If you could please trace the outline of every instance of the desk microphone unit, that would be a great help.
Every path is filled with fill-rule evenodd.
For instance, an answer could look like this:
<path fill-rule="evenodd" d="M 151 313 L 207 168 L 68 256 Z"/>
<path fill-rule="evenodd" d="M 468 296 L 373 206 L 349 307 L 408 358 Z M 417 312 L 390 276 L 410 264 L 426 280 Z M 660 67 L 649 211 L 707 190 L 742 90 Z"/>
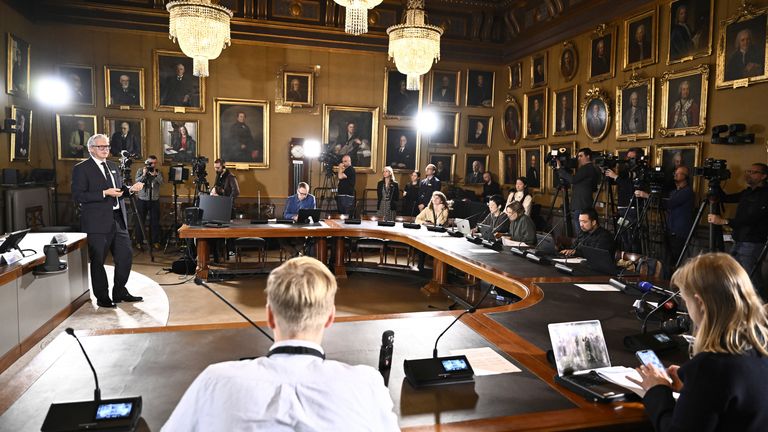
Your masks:
<path fill-rule="evenodd" d="M 471 236 L 473 235 L 468 235 L 465 237 L 467 241 L 476 244 L 482 244 L 483 241 L 481 237 Z"/>
<path fill-rule="evenodd" d="M 448 230 L 447 232 L 450 236 L 455 237 L 464 237 L 464 234 L 460 231 L 458 229 L 454 228 L 455 229 Z"/>
<path fill-rule="evenodd" d="M 647 332 L 647 324 L 650 317 L 666 307 L 668 302 L 673 302 L 674 298 L 679 295 L 679 291 L 674 291 L 644 317 L 640 334 L 626 336 L 623 341 L 626 348 L 634 351 L 650 349 L 657 352 L 661 352 L 679 347 L 678 342 L 669 337 L 663 330 L 659 330 L 651 332 Z M 647 284 L 654 288 L 653 292 L 659 293 L 655 290 L 666 290 Z M 642 287 L 642 281 L 638 285 Z M 648 289 L 649 292 L 653 289 Z"/>
<path fill-rule="evenodd" d="M 421 225 L 417 223 L 403 222 L 403 227 L 409 229 L 420 229 L 421 227 Z"/>
<path fill-rule="evenodd" d="M 543 258 L 537 255 L 533 252 L 530 251 L 525 253 L 525 258 L 531 261 L 538 263 L 540 263 L 542 259 Z"/>
<path fill-rule="evenodd" d="M 447 232 L 447 229 L 445 227 L 436 225 L 427 225 L 427 230 L 433 232 L 443 233 Z"/>
<path fill-rule="evenodd" d="M 362 219 L 353 219 L 349 218 L 351 219 L 345 219 L 344 222 L 345 224 L 350 225 L 360 225 L 362 221 L 360 220 Z"/>
<path fill-rule="evenodd" d="M 493 241 L 483 240 L 482 240 L 481 244 L 486 248 L 493 249 L 491 250 L 501 251 L 502 249 L 502 244 L 500 240 Z"/>
<path fill-rule="evenodd" d="M 377 221 L 377 223 L 378 226 L 389 227 L 393 227 L 395 226 L 395 222 L 393 221 L 388 221 L 381 220 Z"/>
<path fill-rule="evenodd" d="M 519 256 L 523 256 L 525 255 L 525 251 L 522 250 L 517 247 L 511 247 L 510 251 L 514 254 Z"/>
<path fill-rule="evenodd" d="M 51 404 L 41 429 L 42 432 L 87 431 L 97 430 L 102 431 L 135 431 L 141 415 L 142 401 L 142 396 L 102 400 L 97 375 L 92 363 L 83 346 L 75 334 L 73 328 L 67 328 L 65 332 L 75 338 L 83 353 L 92 371 L 95 380 L 94 399 L 89 401 L 58 403 Z"/>
<path fill-rule="evenodd" d="M 574 269 L 571 267 L 561 263 L 555 263 L 554 266 L 556 269 L 562 272 L 567 273 L 572 275 L 574 273 Z"/>

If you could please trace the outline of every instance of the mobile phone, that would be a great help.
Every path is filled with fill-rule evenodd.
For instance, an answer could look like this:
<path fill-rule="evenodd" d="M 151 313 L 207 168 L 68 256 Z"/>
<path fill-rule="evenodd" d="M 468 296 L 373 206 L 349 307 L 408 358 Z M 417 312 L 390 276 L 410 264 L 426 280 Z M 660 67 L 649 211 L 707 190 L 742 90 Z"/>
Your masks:
<path fill-rule="evenodd" d="M 666 369 L 658 357 L 653 350 L 642 350 L 636 352 L 636 357 L 642 364 L 647 366 L 652 365 L 663 372 L 667 376 Z"/>

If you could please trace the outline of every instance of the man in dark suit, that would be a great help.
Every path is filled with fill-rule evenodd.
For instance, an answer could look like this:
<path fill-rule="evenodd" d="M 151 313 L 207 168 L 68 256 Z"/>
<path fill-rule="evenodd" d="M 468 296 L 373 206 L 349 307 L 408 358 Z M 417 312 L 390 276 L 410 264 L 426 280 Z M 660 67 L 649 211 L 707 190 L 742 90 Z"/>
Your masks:
<path fill-rule="evenodd" d="M 399 147 L 395 150 L 390 166 L 395 169 L 414 169 L 415 167 L 413 161 L 415 154 L 415 150 L 408 146 L 408 138 L 404 135 L 400 135 L 399 140 Z"/>
<path fill-rule="evenodd" d="M 120 130 L 112 134 L 110 141 L 111 151 L 113 156 L 119 157 L 122 150 L 126 150 L 129 154 L 141 156 L 141 150 L 139 139 L 134 132 L 130 130 L 130 124 L 125 121 L 121 122 Z"/>
<path fill-rule="evenodd" d="M 130 77 L 124 74 L 119 76 L 119 86 L 114 87 L 111 91 L 112 104 L 122 106 L 139 105 L 139 95 L 137 89 L 131 86 Z"/>
<path fill-rule="evenodd" d="M 484 75 L 478 73 L 476 80 L 468 91 L 468 101 L 467 105 L 474 106 L 492 106 L 492 88 L 493 83 L 486 83 Z"/>
<path fill-rule="evenodd" d="M 131 270 L 132 258 L 131 244 L 127 228 L 127 213 L 123 199 L 131 193 L 142 190 L 143 183 L 138 182 L 129 188 L 124 184 L 116 165 L 108 159 L 110 147 L 107 135 L 95 134 L 88 141 L 87 146 L 90 157 L 73 168 L 71 190 L 74 201 L 80 206 L 81 231 L 87 233 L 88 250 L 90 258 L 90 274 L 93 293 L 99 307 L 114 308 L 116 303 L 142 301 L 142 297 L 132 296 L 125 287 Z M 107 275 L 103 266 L 108 250 L 112 253 L 115 268 L 112 300 L 109 296 Z"/>
<path fill-rule="evenodd" d="M 419 211 L 423 210 L 429 203 L 432 197 L 433 191 L 441 191 L 441 182 L 439 178 L 435 176 L 436 170 L 436 166 L 430 163 L 425 169 L 426 177 L 420 181 L 419 190 L 418 207 Z"/>
<path fill-rule="evenodd" d="M 164 85 L 161 89 L 161 104 L 173 106 L 199 107 L 199 96 L 196 87 L 195 79 L 189 75 L 185 73 L 185 67 L 182 63 L 175 64 L 175 75 L 166 79 Z"/>
<path fill-rule="evenodd" d="M 16 129 L 14 153 L 14 159 L 27 159 L 29 156 L 29 130 L 26 125 L 26 116 L 19 111 Z"/>
<path fill-rule="evenodd" d="M 569 99 L 568 94 L 562 94 L 559 101 L 560 102 L 556 112 L 556 132 L 568 132 L 574 130 L 573 123 L 573 113 L 570 100 Z"/>
<path fill-rule="evenodd" d="M 447 75 L 442 75 L 441 79 L 441 83 L 440 87 L 435 89 L 433 96 L 433 102 L 446 102 L 455 103 L 455 84 L 453 87 L 451 84 L 451 78 Z"/>

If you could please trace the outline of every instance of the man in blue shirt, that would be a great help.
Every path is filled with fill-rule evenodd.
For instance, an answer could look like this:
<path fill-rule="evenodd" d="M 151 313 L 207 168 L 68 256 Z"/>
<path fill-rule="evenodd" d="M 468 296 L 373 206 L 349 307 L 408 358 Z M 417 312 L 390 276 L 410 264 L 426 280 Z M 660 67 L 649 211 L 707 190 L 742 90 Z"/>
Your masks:
<path fill-rule="evenodd" d="M 314 196 L 309 193 L 309 185 L 304 182 L 299 182 L 296 193 L 288 198 L 284 212 L 283 217 L 285 219 L 297 220 L 299 211 L 301 209 L 312 209 L 316 208 L 316 201 Z"/>

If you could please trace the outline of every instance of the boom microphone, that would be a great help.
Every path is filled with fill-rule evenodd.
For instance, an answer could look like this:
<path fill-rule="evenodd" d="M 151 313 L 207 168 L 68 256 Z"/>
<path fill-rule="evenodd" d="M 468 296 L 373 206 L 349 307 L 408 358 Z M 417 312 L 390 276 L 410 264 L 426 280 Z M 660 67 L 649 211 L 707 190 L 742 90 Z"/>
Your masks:
<path fill-rule="evenodd" d="M 271 336 L 262 329 L 254 322 L 244 314 L 236 307 L 216 291 L 209 286 L 199 277 L 195 277 L 194 281 L 196 285 L 203 286 L 216 296 L 232 309 L 249 323 L 271 341 L 275 342 L 272 336 Z"/>

